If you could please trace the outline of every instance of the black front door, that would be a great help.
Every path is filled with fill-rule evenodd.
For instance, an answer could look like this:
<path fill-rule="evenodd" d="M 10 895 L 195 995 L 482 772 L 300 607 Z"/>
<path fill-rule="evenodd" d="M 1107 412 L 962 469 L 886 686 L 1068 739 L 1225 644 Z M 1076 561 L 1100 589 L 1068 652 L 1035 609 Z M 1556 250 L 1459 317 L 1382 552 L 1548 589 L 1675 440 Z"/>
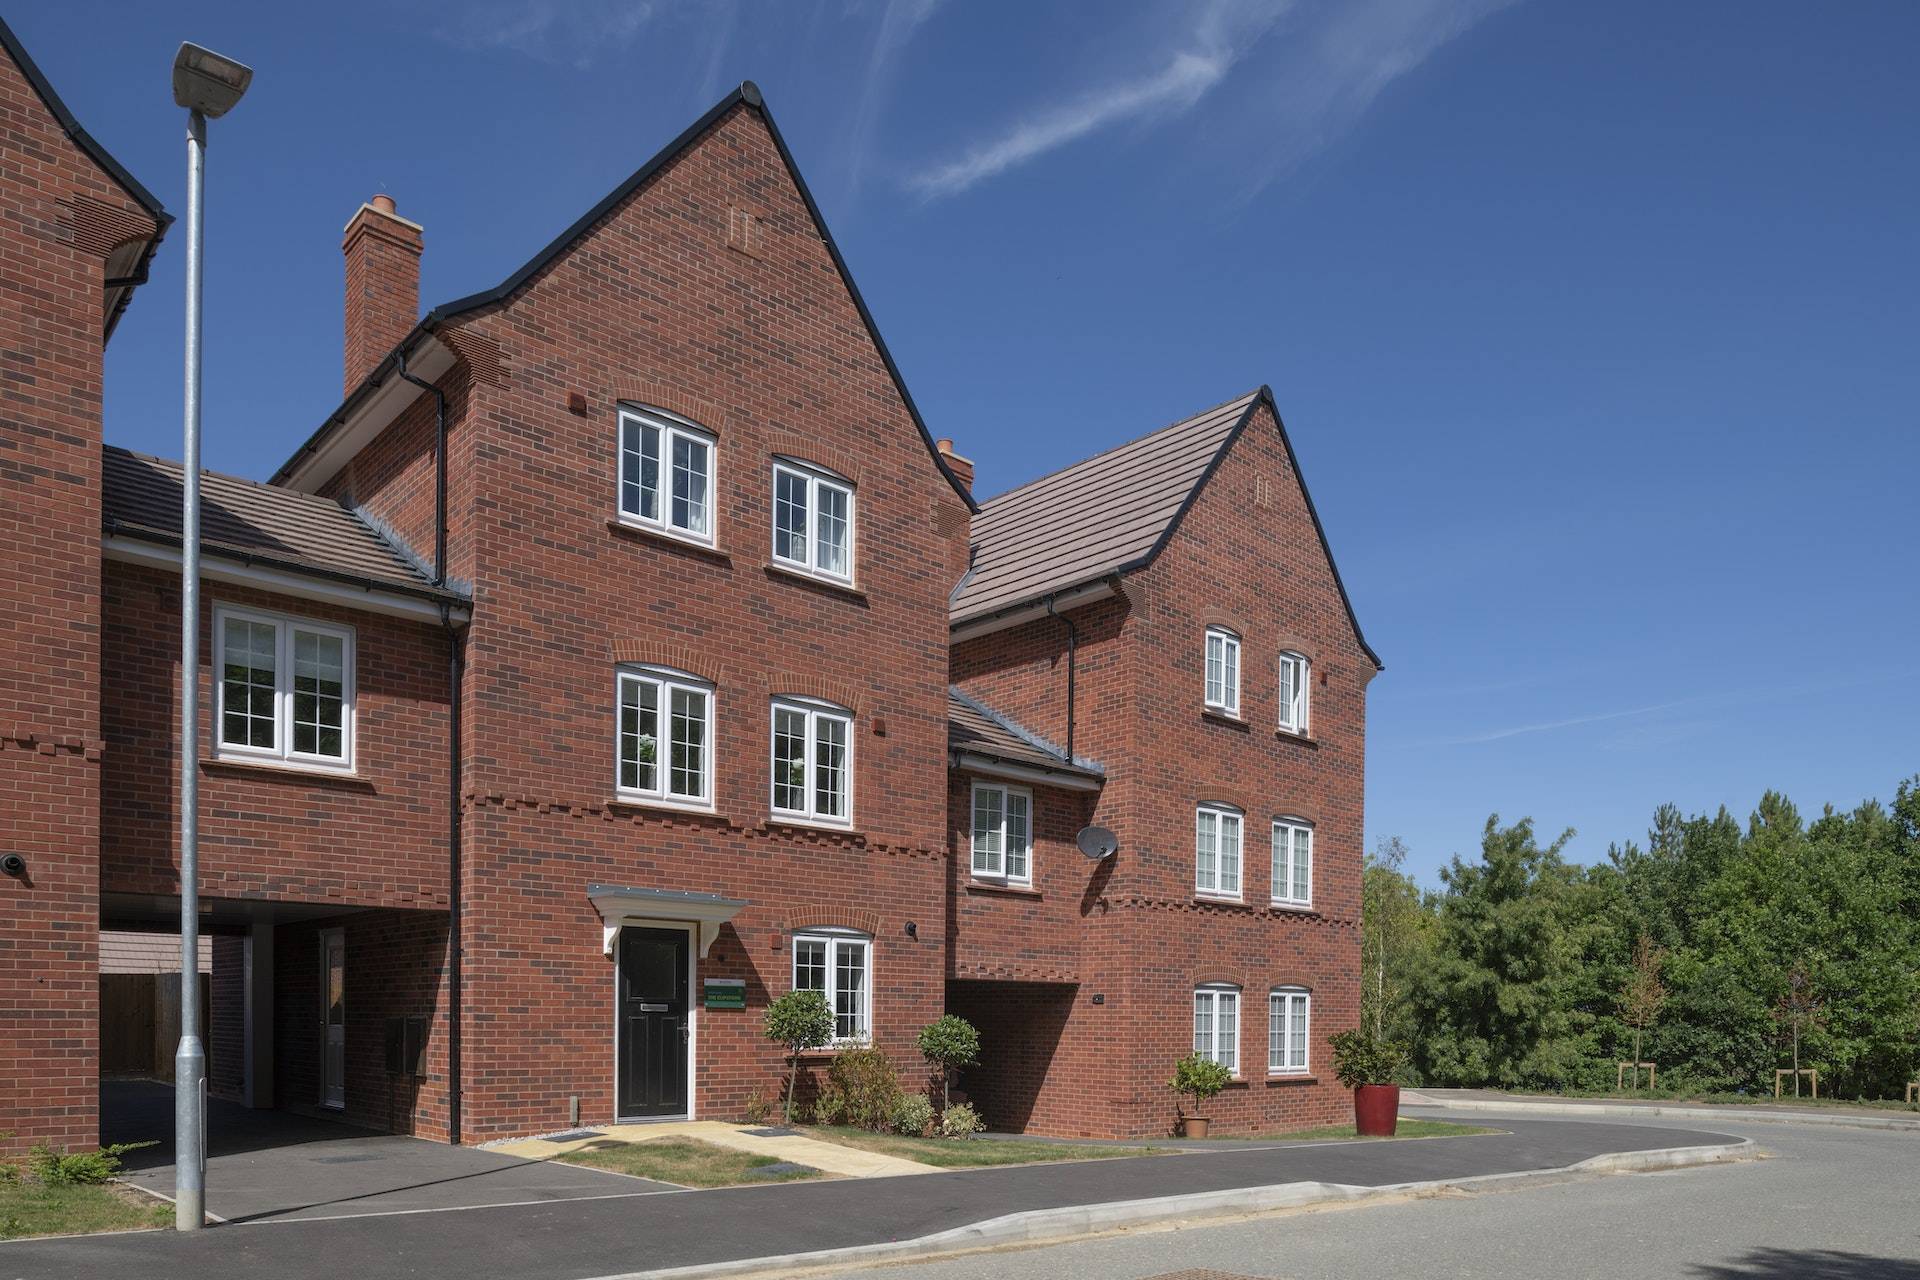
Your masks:
<path fill-rule="evenodd" d="M 617 1110 L 621 1117 L 687 1115 L 687 1072 L 689 973 L 689 936 L 684 930 L 622 928 L 619 946 L 618 983 L 619 1021 Z"/>

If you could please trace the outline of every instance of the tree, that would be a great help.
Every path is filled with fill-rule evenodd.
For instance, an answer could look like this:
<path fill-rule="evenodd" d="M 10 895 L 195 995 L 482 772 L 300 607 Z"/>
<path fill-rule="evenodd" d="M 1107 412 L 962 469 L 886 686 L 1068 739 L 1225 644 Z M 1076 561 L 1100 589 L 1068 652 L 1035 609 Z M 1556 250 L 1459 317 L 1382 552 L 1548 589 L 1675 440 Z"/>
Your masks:
<path fill-rule="evenodd" d="M 1815 987 L 1813 977 L 1803 959 L 1795 962 L 1787 974 L 1783 990 L 1776 1004 L 1775 1019 L 1790 1033 L 1795 1098 L 1800 1095 L 1801 1045 L 1803 1034 L 1821 1025 L 1823 1018 L 1823 1003 Z"/>
<path fill-rule="evenodd" d="M 1632 1057 L 1636 1070 L 1641 1061 L 1643 1036 L 1655 1023 L 1666 1000 L 1666 991 L 1660 976 L 1666 953 L 1647 935 L 1641 934 L 1635 944 L 1629 975 L 1620 993 L 1619 1003 L 1622 1020 L 1634 1031 Z"/>
<path fill-rule="evenodd" d="M 1362 983 L 1362 1021 L 1377 1039 L 1406 1033 L 1404 1006 L 1419 964 L 1425 920 L 1421 894 L 1413 879 L 1402 870 L 1410 850 L 1397 836 L 1381 838 L 1363 870 Z"/>
<path fill-rule="evenodd" d="M 918 1043 L 925 1060 L 938 1071 L 941 1083 L 943 1113 L 950 1104 L 950 1083 L 953 1070 L 974 1065 L 978 1060 L 980 1044 L 977 1030 L 967 1020 L 948 1013 L 925 1027 L 919 1032 Z"/>
<path fill-rule="evenodd" d="M 783 1117 L 786 1123 L 792 1123 L 793 1102 L 800 1055 L 808 1050 L 822 1047 L 831 1042 L 835 1029 L 835 1017 L 823 994 L 816 990 L 793 990 L 775 999 L 769 1006 L 764 1017 L 763 1032 L 766 1038 L 784 1046 L 789 1070 Z"/>

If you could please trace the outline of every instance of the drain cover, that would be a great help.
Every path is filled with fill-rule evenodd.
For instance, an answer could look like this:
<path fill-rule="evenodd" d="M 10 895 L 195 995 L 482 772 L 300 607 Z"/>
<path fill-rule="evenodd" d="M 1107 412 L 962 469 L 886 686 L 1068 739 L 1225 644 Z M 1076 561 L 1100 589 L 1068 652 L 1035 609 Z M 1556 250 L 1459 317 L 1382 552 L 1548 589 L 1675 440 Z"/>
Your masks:
<path fill-rule="evenodd" d="M 351 1154 L 349 1155 L 321 1156 L 311 1158 L 313 1163 L 328 1164 L 338 1164 L 373 1161 L 382 1158 L 376 1154 Z"/>
<path fill-rule="evenodd" d="M 797 1173 L 815 1173 L 819 1171 L 812 1167 L 792 1162 L 783 1161 L 759 1167 L 749 1170 L 747 1176 L 758 1179 L 775 1178 Z"/>
<path fill-rule="evenodd" d="M 779 1126 L 771 1126 L 760 1128 L 744 1130 L 745 1135 L 768 1138 L 788 1136 L 793 1136 L 796 1132 L 793 1128 Z"/>
<path fill-rule="evenodd" d="M 605 1137 L 604 1132 L 584 1128 L 548 1135 L 543 1140 L 553 1142 L 563 1142 L 594 1138 Z"/>

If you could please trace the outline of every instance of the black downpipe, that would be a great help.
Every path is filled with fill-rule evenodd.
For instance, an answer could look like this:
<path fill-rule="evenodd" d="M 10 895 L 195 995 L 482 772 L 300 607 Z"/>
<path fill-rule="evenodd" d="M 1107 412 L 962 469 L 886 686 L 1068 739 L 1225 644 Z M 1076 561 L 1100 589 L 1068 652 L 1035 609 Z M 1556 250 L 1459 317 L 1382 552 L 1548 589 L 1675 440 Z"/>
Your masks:
<path fill-rule="evenodd" d="M 1077 660 L 1077 629 L 1071 619 L 1057 612 L 1054 595 L 1050 594 L 1046 597 L 1045 603 L 1048 614 L 1066 626 L 1068 646 L 1067 732 L 1066 751 L 1068 764 L 1073 763 L 1076 759 L 1074 751 Z"/>
<path fill-rule="evenodd" d="M 461 805 L 462 777 L 462 702 L 464 675 L 464 642 L 459 630 L 452 624 L 449 607 L 442 605 L 442 619 L 449 643 L 450 710 L 449 715 L 450 768 L 449 820 L 449 871 L 450 875 L 448 983 L 449 1023 L 448 1046 L 448 1123 L 450 1140 L 455 1146 L 461 1143 L 462 1115 L 462 1008 L 463 950 L 462 919 L 462 828 Z"/>
<path fill-rule="evenodd" d="M 427 391 L 435 397 L 436 409 L 435 501 L 436 505 L 434 571 L 433 586 L 442 587 L 446 584 L 447 536 L 447 431 L 445 394 L 436 386 L 410 373 L 407 367 L 405 350 L 396 351 L 398 376 L 403 380 Z"/>

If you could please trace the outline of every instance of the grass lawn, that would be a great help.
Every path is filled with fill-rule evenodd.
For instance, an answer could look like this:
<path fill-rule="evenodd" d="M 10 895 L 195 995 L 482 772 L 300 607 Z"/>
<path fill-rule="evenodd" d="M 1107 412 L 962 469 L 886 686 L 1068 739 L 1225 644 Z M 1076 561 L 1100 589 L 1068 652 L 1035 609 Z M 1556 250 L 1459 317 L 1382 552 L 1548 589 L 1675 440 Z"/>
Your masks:
<path fill-rule="evenodd" d="M 1170 1148 L 1099 1146 L 1025 1140 L 916 1138 L 893 1134 L 882 1134 L 845 1126 L 806 1126 L 799 1131 L 813 1138 L 943 1168 L 994 1166 L 1052 1161 L 1095 1160 L 1170 1153 Z"/>
<path fill-rule="evenodd" d="M 0 1240 L 35 1236 L 90 1233 L 161 1227 L 172 1222 L 173 1210 L 134 1191 L 114 1185 L 49 1186 L 25 1177 L 0 1182 Z"/>
<path fill-rule="evenodd" d="M 660 1138 L 638 1143 L 610 1143 L 582 1148 L 557 1157 L 560 1161 L 691 1187 L 708 1188 L 753 1183 L 793 1181 L 818 1177 L 817 1171 L 784 1170 L 758 1176 L 754 1172 L 782 1162 L 773 1157 L 737 1151 L 699 1140 L 684 1138 Z"/>

